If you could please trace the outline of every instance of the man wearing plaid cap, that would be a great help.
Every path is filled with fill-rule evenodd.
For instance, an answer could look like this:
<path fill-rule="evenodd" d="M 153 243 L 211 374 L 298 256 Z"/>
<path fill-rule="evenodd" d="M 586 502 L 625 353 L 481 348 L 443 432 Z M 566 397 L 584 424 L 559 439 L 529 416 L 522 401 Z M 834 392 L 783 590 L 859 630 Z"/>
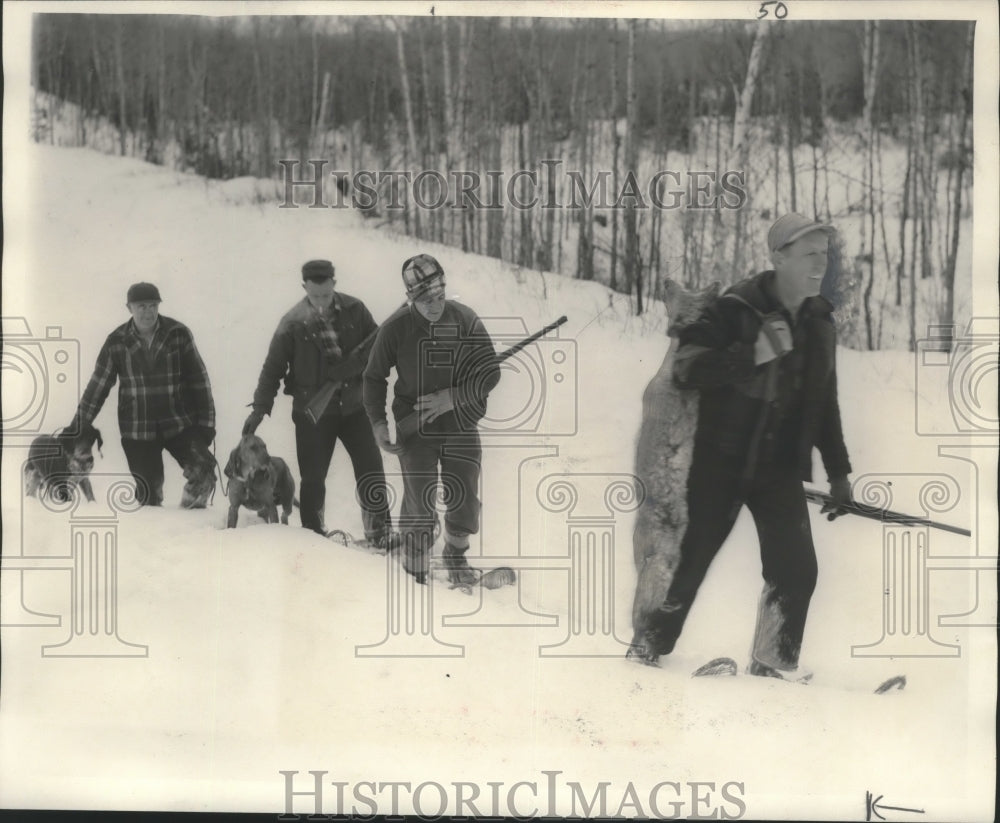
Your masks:
<path fill-rule="evenodd" d="M 830 483 L 833 503 L 823 508 L 831 520 L 843 513 L 841 505 L 850 501 L 850 465 L 842 431 L 837 392 L 832 306 L 820 293 L 832 227 L 793 213 L 777 219 L 767 235 L 773 268 L 732 286 L 695 322 L 681 331 L 674 376 L 679 386 L 701 391 L 693 458 L 687 482 L 688 525 L 680 547 L 680 561 L 664 601 L 645 640 L 647 659 L 671 653 L 710 564 L 729 534 L 744 503 L 751 510 L 759 536 L 764 586 L 760 601 L 749 673 L 795 680 L 809 603 L 817 580 L 817 564 L 802 480 L 811 480 L 813 447 L 820 451 Z"/>
<path fill-rule="evenodd" d="M 472 309 L 445 297 L 445 274 L 435 257 L 421 253 L 403 263 L 402 276 L 408 302 L 387 319 L 378 332 L 364 376 L 364 404 L 380 448 L 399 456 L 404 482 L 404 495 L 399 520 L 403 565 L 421 584 L 426 581 L 437 516 L 434 506 L 439 472 L 446 505 L 442 559 L 452 584 L 468 586 L 479 578 L 466 559 L 470 535 L 479 531 L 480 502 L 477 498 L 482 451 L 476 423 L 485 415 L 487 396 L 500 380 L 494 346 L 480 319 Z M 397 372 L 392 410 L 397 426 L 397 443 L 391 441 L 386 414 L 387 380 L 393 367 Z"/>
<path fill-rule="evenodd" d="M 361 375 L 367 361 L 371 334 L 378 328 L 364 302 L 336 290 L 335 269 L 329 260 L 310 260 L 302 266 L 302 285 L 307 295 L 282 317 L 272 338 L 253 399 L 253 410 L 244 424 L 243 434 L 254 433 L 266 413 L 270 415 L 280 381 L 284 380 L 284 392 L 293 396 L 292 418 L 295 426 L 297 459 L 301 477 L 300 508 L 302 526 L 325 536 L 325 483 L 337 439 L 343 443 L 352 461 L 358 499 L 361 505 L 366 539 L 374 546 L 387 549 L 392 534 L 382 458 L 362 406 Z M 305 413 L 311 401 L 331 380 L 338 385 L 322 416 L 314 421 Z"/>

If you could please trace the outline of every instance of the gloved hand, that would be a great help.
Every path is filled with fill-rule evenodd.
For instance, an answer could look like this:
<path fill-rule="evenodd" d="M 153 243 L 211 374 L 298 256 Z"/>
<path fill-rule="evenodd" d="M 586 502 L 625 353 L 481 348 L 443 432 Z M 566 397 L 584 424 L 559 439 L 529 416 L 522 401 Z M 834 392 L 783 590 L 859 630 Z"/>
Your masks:
<path fill-rule="evenodd" d="M 196 426 L 196 431 L 201 437 L 206 446 L 211 446 L 216 436 L 216 431 L 214 428 L 207 426 Z"/>
<path fill-rule="evenodd" d="M 254 433 L 262 421 L 265 415 L 265 413 L 261 410 L 255 408 L 248 416 L 244 424 L 242 431 L 243 436 L 249 435 Z"/>
<path fill-rule="evenodd" d="M 414 405 L 414 409 L 420 416 L 420 423 L 429 423 L 454 408 L 454 402 L 451 388 L 446 388 L 429 394 L 420 396 Z"/>
<path fill-rule="evenodd" d="M 830 493 L 831 501 L 824 504 L 821 510 L 821 514 L 826 513 L 828 521 L 833 521 L 838 517 L 848 513 L 847 506 L 853 502 L 850 481 L 845 476 L 830 479 Z"/>
<path fill-rule="evenodd" d="M 373 425 L 373 433 L 377 444 L 382 450 L 392 454 L 398 454 L 404 450 L 401 445 L 392 442 L 389 431 L 387 422 L 383 421 Z"/>

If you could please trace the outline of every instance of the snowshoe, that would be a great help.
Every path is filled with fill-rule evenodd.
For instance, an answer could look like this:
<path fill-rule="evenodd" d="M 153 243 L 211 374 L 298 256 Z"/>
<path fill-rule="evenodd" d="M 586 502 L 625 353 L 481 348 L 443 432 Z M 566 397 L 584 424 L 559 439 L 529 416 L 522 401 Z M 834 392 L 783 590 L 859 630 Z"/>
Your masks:
<path fill-rule="evenodd" d="M 692 677 L 717 676 L 735 676 L 738 672 L 738 667 L 736 663 L 732 658 L 724 657 L 720 657 L 712 660 L 704 664 L 692 673 Z"/>

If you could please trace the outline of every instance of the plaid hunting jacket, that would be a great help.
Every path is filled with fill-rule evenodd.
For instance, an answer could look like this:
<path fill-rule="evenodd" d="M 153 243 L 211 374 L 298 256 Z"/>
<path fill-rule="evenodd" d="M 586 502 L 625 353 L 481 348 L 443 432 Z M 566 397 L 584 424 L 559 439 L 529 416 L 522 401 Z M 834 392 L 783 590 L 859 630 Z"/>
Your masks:
<path fill-rule="evenodd" d="M 189 329 L 180 322 L 161 315 L 150 348 L 145 348 L 132 320 L 115 329 L 107 338 L 98 356 L 94 372 L 81 398 L 78 414 L 82 424 L 91 423 L 100 411 L 113 385 L 119 379 L 118 415 L 121 438 L 133 440 L 155 440 L 158 436 L 167 439 L 194 425 L 215 428 L 215 412 L 209 377 Z"/>

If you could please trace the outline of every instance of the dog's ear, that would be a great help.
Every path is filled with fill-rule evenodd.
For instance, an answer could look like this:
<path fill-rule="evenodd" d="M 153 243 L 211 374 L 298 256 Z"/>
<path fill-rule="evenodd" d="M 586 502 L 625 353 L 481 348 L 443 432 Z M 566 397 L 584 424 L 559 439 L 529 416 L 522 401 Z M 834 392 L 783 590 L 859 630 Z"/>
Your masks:
<path fill-rule="evenodd" d="M 239 455 L 240 450 L 238 446 L 231 453 L 223 474 L 230 478 L 238 476 L 242 472 L 242 467 Z"/>

